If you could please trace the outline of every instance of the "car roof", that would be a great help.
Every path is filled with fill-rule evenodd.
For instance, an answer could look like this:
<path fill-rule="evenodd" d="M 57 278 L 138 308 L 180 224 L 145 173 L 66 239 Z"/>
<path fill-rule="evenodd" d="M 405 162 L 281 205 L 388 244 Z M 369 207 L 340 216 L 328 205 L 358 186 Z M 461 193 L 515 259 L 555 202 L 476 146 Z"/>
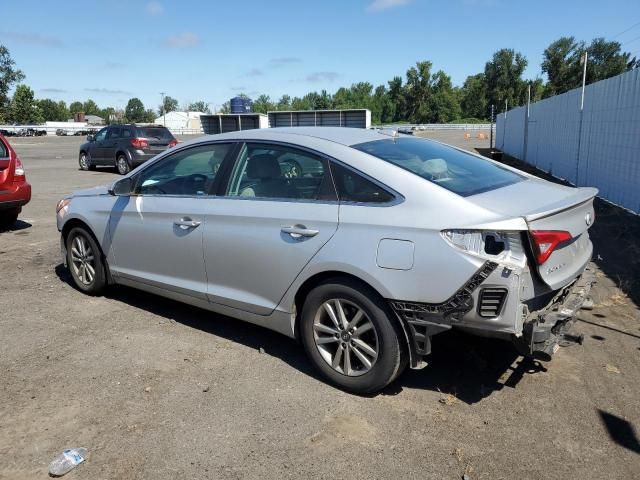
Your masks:
<path fill-rule="evenodd" d="M 374 130 L 358 128 L 338 127 L 277 127 L 273 128 L 256 129 L 224 133 L 215 135 L 215 139 L 235 139 L 258 140 L 277 140 L 286 135 L 296 135 L 317 138 L 347 146 L 378 140 L 389 139 L 391 134 Z"/>

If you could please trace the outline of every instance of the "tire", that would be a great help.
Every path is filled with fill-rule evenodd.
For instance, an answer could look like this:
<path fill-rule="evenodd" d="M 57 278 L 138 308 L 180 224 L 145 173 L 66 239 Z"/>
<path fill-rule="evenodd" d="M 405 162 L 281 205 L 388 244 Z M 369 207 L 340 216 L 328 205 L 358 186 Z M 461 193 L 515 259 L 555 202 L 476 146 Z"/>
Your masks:
<path fill-rule="evenodd" d="M 85 171 L 90 170 L 95 170 L 95 166 L 91 164 L 90 158 L 89 157 L 85 152 L 81 152 L 79 156 L 79 165 L 80 169 Z"/>
<path fill-rule="evenodd" d="M 116 163 L 116 167 L 120 175 L 125 175 L 130 172 L 131 168 L 129 163 L 125 155 L 121 154 L 117 156 Z"/>
<path fill-rule="evenodd" d="M 69 233 L 66 238 L 67 260 L 67 264 L 74 283 L 77 288 L 83 292 L 90 295 L 99 295 L 104 289 L 106 285 L 106 271 L 101 251 L 93 237 L 88 231 L 81 227 L 75 227 Z"/>
<path fill-rule="evenodd" d="M 16 223 L 20 210 L 18 209 L 9 210 L 0 212 L 0 229 L 8 229 Z"/>
<path fill-rule="evenodd" d="M 377 293 L 362 283 L 348 279 L 336 278 L 320 284 L 309 293 L 305 301 L 300 318 L 301 339 L 307 354 L 311 361 L 318 370 L 329 382 L 346 391 L 359 394 L 375 393 L 385 387 L 399 375 L 407 364 L 403 333 L 391 316 L 390 309 Z M 338 313 L 341 308 L 348 323 L 356 319 L 351 326 L 352 330 L 345 329 Z M 333 310 L 333 317 L 329 312 L 327 305 Z"/>

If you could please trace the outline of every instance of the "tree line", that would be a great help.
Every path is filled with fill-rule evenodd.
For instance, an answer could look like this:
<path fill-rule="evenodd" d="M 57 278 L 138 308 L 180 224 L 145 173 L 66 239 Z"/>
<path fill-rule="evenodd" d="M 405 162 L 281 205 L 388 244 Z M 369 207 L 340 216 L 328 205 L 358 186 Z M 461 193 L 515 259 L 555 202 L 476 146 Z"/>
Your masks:
<path fill-rule="evenodd" d="M 384 85 L 377 86 L 365 81 L 342 87 L 333 93 L 312 91 L 301 97 L 285 95 L 274 101 L 267 95 L 260 95 L 253 101 L 253 112 L 264 113 L 268 111 L 366 108 L 372 111 L 372 120 L 374 124 L 403 122 L 420 123 L 480 122 L 488 120 L 492 104 L 497 111 L 526 104 L 529 95 L 532 102 L 568 91 L 581 86 L 584 54 L 588 54 L 586 84 L 609 78 L 640 66 L 640 60 L 623 50 L 619 42 L 596 38 L 588 44 L 573 37 L 561 37 L 544 49 L 540 72 L 548 78 L 546 82 L 540 77 L 530 81 L 522 77 L 529 62 L 525 56 L 515 50 L 506 48 L 496 51 L 486 63 L 483 71 L 467 77 L 461 87 L 454 86 L 450 77 L 442 69 L 434 72 L 431 61 L 420 61 L 406 71 L 405 77 L 395 76 Z M 101 108 L 92 100 L 74 101 L 68 107 L 65 102 L 48 99 L 36 99 L 33 90 L 22 82 L 26 77 L 16 66 L 7 49 L 0 44 L 0 122 L 37 123 L 44 121 L 65 121 L 78 112 L 100 116 L 106 121 L 152 122 L 157 116 L 179 109 L 178 101 L 170 96 L 164 96 L 157 110 L 146 108 L 139 98 L 129 99 L 124 111 L 111 107 Z M 185 110 L 211 113 L 208 105 L 204 100 L 181 106 Z M 220 109 L 220 113 L 229 113 L 230 107 L 227 101 Z M 17 85 L 12 96 L 8 95 L 13 85 Z"/>

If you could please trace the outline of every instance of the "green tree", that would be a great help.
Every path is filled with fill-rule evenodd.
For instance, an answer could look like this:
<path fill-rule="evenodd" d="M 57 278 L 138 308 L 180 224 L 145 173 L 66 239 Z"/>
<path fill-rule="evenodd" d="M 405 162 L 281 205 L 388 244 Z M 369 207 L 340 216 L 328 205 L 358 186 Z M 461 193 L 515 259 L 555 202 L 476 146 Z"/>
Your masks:
<path fill-rule="evenodd" d="M 15 62 L 12 58 L 7 48 L 0 44 L 0 122 L 6 121 L 9 113 L 9 105 L 10 101 L 9 96 L 9 92 L 12 86 L 20 81 L 24 80 L 25 76 L 21 70 L 15 68 Z"/>
<path fill-rule="evenodd" d="M 290 96 L 285 94 L 278 101 L 276 107 L 277 110 L 282 111 L 286 111 L 291 110 L 291 98 Z"/>
<path fill-rule="evenodd" d="M 26 85 L 18 85 L 14 93 L 10 106 L 10 117 L 12 121 L 22 124 L 39 123 L 43 122 L 42 114 L 35 100 L 34 93 L 32 89 Z"/>
<path fill-rule="evenodd" d="M 228 101 L 226 102 L 225 102 L 220 106 L 219 113 L 224 114 L 229 114 L 230 112 L 230 102 Z"/>
<path fill-rule="evenodd" d="M 494 53 L 492 60 L 486 63 L 484 72 L 487 85 L 487 97 L 488 103 L 496 105 L 497 111 L 501 111 L 504 107 L 506 100 L 509 108 L 526 103 L 526 83 L 522 78 L 523 73 L 528 63 L 526 58 L 521 54 L 511 49 L 501 49 Z"/>
<path fill-rule="evenodd" d="M 96 102 L 91 99 L 87 99 L 83 104 L 83 110 L 86 115 L 100 115 L 101 111 Z"/>
<path fill-rule="evenodd" d="M 78 101 L 73 101 L 69 106 L 69 110 L 71 115 L 84 111 L 84 107 L 82 103 Z"/>
<path fill-rule="evenodd" d="M 461 117 L 468 118 L 472 118 L 485 119 L 489 118 L 490 112 L 490 107 L 487 100 L 487 87 L 484 72 L 479 74 L 468 76 L 463 85 L 460 94 Z"/>
<path fill-rule="evenodd" d="M 603 38 L 596 38 L 587 46 L 583 41 L 578 41 L 573 37 L 561 37 L 546 48 L 543 54 L 542 71 L 547 75 L 548 81 L 545 86 L 543 95 L 546 97 L 567 92 L 582 85 L 583 69 L 583 57 L 586 50 L 588 56 L 586 78 L 586 85 L 615 76 L 640 66 L 638 59 L 627 52 L 623 52 L 621 44 L 615 41 L 607 41 Z"/>
<path fill-rule="evenodd" d="M 411 67 L 407 72 L 407 80 L 404 89 L 407 108 L 407 119 L 412 122 L 419 123 L 428 123 L 432 117 L 430 97 L 432 93 L 431 90 L 432 82 L 431 71 L 432 63 L 428 61 L 421 62 L 417 62 L 415 67 Z"/>
<path fill-rule="evenodd" d="M 574 37 L 563 37 L 551 43 L 543 52 L 543 61 L 541 65 L 542 72 L 546 74 L 548 79 L 544 92 L 545 97 L 563 93 L 577 86 L 575 76 L 576 72 L 573 63 L 573 59 L 579 46 Z"/>
<path fill-rule="evenodd" d="M 257 99 L 253 101 L 253 108 L 252 106 L 253 112 L 266 114 L 268 111 L 275 110 L 275 105 L 271 101 L 270 96 L 263 94 L 257 97 Z"/>
<path fill-rule="evenodd" d="M 129 100 L 125 109 L 125 117 L 127 121 L 132 122 L 146 122 L 148 117 L 148 111 L 145 111 L 144 105 L 140 99 L 134 97 Z"/>
<path fill-rule="evenodd" d="M 195 101 L 197 102 L 190 103 L 188 106 L 188 111 L 202 112 L 203 113 L 209 114 L 211 113 L 209 107 L 207 103 L 203 101 Z"/>
<path fill-rule="evenodd" d="M 158 115 L 161 116 L 166 113 L 178 110 L 178 101 L 168 95 L 164 97 L 163 102 L 158 108 Z"/>
<path fill-rule="evenodd" d="M 388 82 L 388 94 L 391 105 L 392 112 L 391 113 L 391 122 L 396 122 L 401 121 L 407 118 L 406 113 L 406 100 L 404 94 L 403 78 L 399 76 L 396 76 Z"/>
<path fill-rule="evenodd" d="M 46 121 L 66 121 L 69 117 L 69 112 L 64 101 L 55 102 L 54 100 L 48 99 L 41 99 L 37 101 L 38 107 L 45 122 Z"/>
<path fill-rule="evenodd" d="M 456 119 L 460 118 L 461 114 L 460 102 L 457 94 L 452 85 L 451 79 L 444 71 L 440 70 L 433 75 L 432 80 L 430 102 L 430 116 L 427 120 L 431 123 L 448 123 Z"/>

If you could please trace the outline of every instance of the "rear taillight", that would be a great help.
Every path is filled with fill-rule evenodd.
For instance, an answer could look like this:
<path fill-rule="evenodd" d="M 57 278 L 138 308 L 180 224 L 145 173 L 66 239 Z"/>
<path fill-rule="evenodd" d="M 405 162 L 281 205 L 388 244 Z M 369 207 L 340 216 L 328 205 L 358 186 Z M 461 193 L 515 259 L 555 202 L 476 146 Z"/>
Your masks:
<path fill-rule="evenodd" d="M 24 181 L 25 179 L 25 170 L 23 165 L 19 157 L 16 156 L 15 160 L 14 181 Z"/>
<path fill-rule="evenodd" d="M 136 148 L 141 149 L 147 148 L 149 144 L 147 140 L 143 138 L 133 138 L 131 141 L 131 145 Z"/>
<path fill-rule="evenodd" d="M 173 147 L 177 145 L 178 143 L 176 139 L 172 139 L 169 143 L 168 145 L 169 147 Z"/>
<path fill-rule="evenodd" d="M 533 245 L 537 263 L 541 266 L 548 259 L 559 244 L 571 240 L 572 238 L 571 233 L 564 231 L 530 231 L 530 233 Z"/>

